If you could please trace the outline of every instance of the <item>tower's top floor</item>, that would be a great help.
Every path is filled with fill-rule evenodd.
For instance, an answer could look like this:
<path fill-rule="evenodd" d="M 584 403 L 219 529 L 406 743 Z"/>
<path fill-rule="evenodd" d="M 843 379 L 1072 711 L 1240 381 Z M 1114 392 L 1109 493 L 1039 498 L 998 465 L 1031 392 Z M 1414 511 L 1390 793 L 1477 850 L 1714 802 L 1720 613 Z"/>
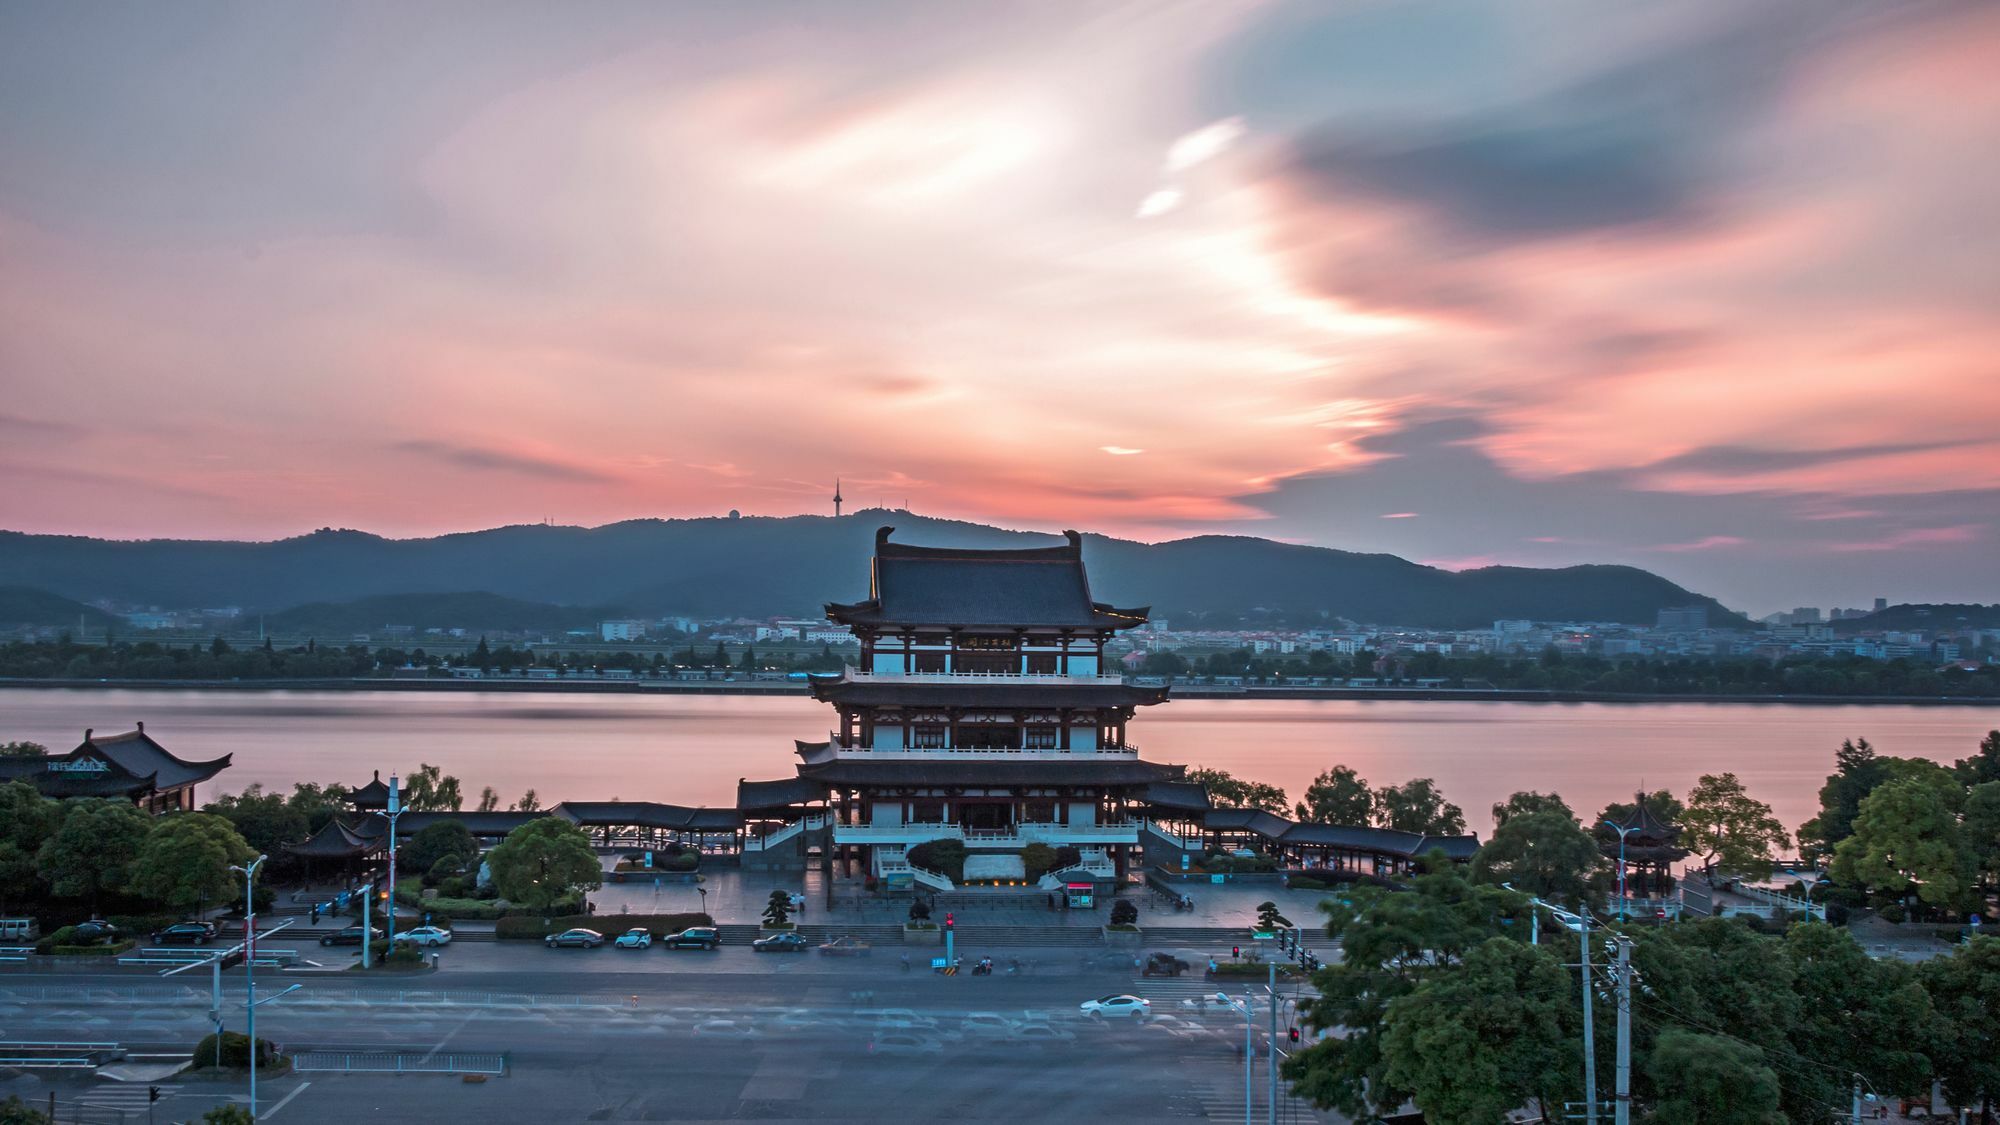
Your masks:
<path fill-rule="evenodd" d="M 892 526 L 878 529 L 868 599 L 854 604 L 830 603 L 826 607 L 828 618 L 865 634 L 921 629 L 984 632 L 1051 631 L 1103 635 L 1145 624 L 1150 607 L 1122 608 L 1092 600 L 1078 531 L 1065 531 L 1066 545 L 1045 548 L 989 549 L 923 547 L 891 542 Z"/>

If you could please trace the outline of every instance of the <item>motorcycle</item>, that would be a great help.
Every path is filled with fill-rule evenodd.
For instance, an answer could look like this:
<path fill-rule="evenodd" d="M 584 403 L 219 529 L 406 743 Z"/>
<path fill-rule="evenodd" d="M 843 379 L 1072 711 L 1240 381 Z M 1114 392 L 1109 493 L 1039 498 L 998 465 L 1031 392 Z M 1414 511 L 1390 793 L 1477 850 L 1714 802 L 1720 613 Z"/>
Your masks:
<path fill-rule="evenodd" d="M 980 961 L 976 962 L 971 971 L 971 975 L 993 975 L 993 963 L 990 958 L 982 958 Z"/>

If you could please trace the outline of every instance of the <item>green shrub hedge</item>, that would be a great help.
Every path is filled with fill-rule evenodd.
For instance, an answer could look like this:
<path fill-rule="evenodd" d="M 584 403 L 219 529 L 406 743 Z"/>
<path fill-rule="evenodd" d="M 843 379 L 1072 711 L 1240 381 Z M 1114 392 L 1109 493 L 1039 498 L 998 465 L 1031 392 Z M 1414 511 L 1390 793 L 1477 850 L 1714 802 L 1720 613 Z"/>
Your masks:
<path fill-rule="evenodd" d="M 81 946 L 75 945 L 55 945 L 49 952 L 56 956 L 113 956 L 126 953 L 136 947 L 136 940 L 127 938 L 115 942 Z"/>
<path fill-rule="evenodd" d="M 399 915 L 406 908 L 431 911 L 435 919 L 494 920 L 526 913 L 525 908 L 511 905 L 504 907 L 499 906 L 492 900 L 440 895 L 428 900 L 421 898 L 422 884 L 419 878 L 398 880 L 397 900 Z M 558 909 L 573 910 L 583 905 L 581 896 L 558 904 Z"/>
<path fill-rule="evenodd" d="M 223 1068 L 248 1069 L 250 1062 L 250 1042 L 247 1035 L 235 1032 L 223 1032 L 220 1058 Z M 190 1055 L 190 1062 L 197 1067 L 212 1067 L 216 1065 L 216 1036 L 212 1033 L 202 1038 Z M 258 1038 L 257 1043 L 259 1069 L 267 1070 L 282 1064 L 284 1058 L 277 1054 L 269 1040 Z"/>
<path fill-rule="evenodd" d="M 661 915 L 635 914 L 595 915 L 572 914 L 549 917 L 511 915 L 497 920 L 495 931 L 497 939 L 538 940 L 547 935 L 578 927 L 592 929 L 611 937 L 642 925 L 657 938 L 692 927 L 714 925 L 712 918 L 705 913 L 693 912 Z"/>

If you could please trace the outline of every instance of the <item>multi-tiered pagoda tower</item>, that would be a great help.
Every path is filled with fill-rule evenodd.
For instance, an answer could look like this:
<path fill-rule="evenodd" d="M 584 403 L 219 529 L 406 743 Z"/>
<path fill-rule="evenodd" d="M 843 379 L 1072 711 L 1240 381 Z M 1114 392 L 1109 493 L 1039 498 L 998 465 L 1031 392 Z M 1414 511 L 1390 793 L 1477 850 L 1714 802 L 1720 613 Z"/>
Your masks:
<path fill-rule="evenodd" d="M 812 684 L 815 696 L 835 709 L 837 723 L 825 741 L 799 743 L 798 776 L 778 781 L 740 783 L 738 804 L 748 821 L 766 825 L 765 841 L 823 832 L 822 863 L 827 874 L 874 875 L 889 889 L 912 885 L 947 891 L 960 883 L 1025 886 L 1020 850 L 1032 843 L 1075 847 L 1080 855 L 1059 880 L 1091 876 L 1117 882 L 1136 861 L 1141 816 L 1156 802 L 1207 805 L 1199 788 L 1180 781 L 1186 767 L 1143 762 L 1126 731 L 1138 708 L 1165 701 L 1167 689 L 1130 686 L 1106 666 L 1105 644 L 1120 631 L 1145 624 L 1148 608 L 1120 608 L 1092 600 L 1076 531 L 1063 546 L 1017 550 L 934 548 L 894 543 L 886 526 L 878 531 L 867 600 L 826 606 L 829 619 L 852 628 L 861 645 L 859 665 Z M 910 864 L 908 850 L 933 840 L 959 840 L 968 852 L 961 880 Z"/>

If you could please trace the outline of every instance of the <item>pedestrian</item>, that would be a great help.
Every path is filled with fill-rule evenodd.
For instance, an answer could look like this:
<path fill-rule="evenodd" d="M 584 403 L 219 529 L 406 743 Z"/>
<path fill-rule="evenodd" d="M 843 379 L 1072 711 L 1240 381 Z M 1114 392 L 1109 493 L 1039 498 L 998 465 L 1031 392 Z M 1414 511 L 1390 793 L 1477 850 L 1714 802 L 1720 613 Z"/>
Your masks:
<path fill-rule="evenodd" d="M 311 924 L 316 925 L 319 919 L 319 915 L 320 909 L 319 905 L 316 903 L 311 906 Z"/>
<path fill-rule="evenodd" d="M 1212 977 L 1217 973 L 1219 968 L 1218 963 L 1212 954 L 1208 959 L 1208 974 Z"/>

